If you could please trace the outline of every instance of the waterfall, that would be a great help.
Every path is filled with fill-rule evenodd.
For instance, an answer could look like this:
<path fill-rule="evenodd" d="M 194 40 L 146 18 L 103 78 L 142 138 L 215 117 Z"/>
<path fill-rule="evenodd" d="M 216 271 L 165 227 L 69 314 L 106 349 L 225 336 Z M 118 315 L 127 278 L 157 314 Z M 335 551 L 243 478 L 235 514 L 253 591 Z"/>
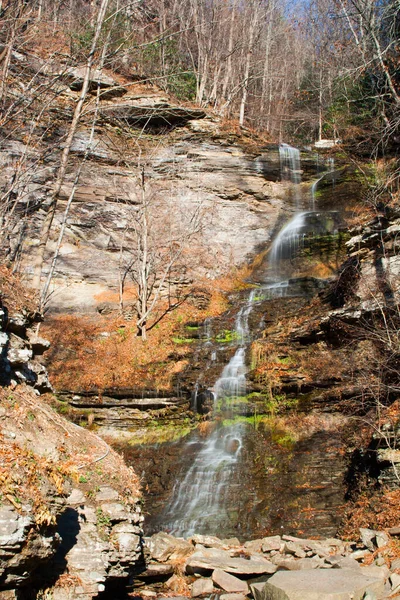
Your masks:
<path fill-rule="evenodd" d="M 251 312 L 256 290 L 252 290 L 246 303 L 239 312 L 236 319 L 235 330 L 239 346 L 233 356 L 223 370 L 213 389 L 214 399 L 214 411 L 217 407 L 224 406 L 224 416 L 228 423 L 216 424 L 212 433 L 206 438 L 197 437 L 189 442 L 188 453 L 191 445 L 196 444 L 199 448 L 191 466 L 182 480 L 176 483 L 163 520 L 167 529 L 174 535 L 187 536 L 197 533 L 215 531 L 224 524 L 229 524 L 230 518 L 227 509 L 226 497 L 232 486 L 232 475 L 240 456 L 245 428 L 244 424 L 240 422 L 235 423 L 235 400 L 246 393 L 246 376 L 245 351 L 249 333 L 249 316 Z"/>
<path fill-rule="evenodd" d="M 307 212 L 302 212 L 296 214 L 283 228 L 276 237 L 272 245 L 269 255 L 269 262 L 272 270 L 276 271 L 279 261 L 284 258 L 291 258 L 298 250 L 301 246 L 304 238 L 304 232 L 303 232 L 306 220 Z"/>
<path fill-rule="evenodd" d="M 298 149 L 291 146 L 287 144 L 280 144 L 279 148 L 279 152 L 281 173 L 281 179 L 284 181 L 288 181 L 294 184 L 301 184 L 300 152 Z"/>
<path fill-rule="evenodd" d="M 311 187 L 311 200 L 310 207 L 312 211 L 315 211 L 316 203 L 316 194 L 319 183 L 330 173 L 334 173 L 335 165 L 334 158 L 328 158 L 326 162 L 327 162 L 328 169 L 316 180 L 313 183 Z M 335 178 L 333 174 L 332 179 L 332 183 L 335 187 Z"/>
<path fill-rule="evenodd" d="M 289 182 L 293 185 L 293 189 L 294 197 L 297 209 L 299 208 L 301 201 L 301 190 L 300 186 L 301 182 L 301 170 L 300 153 L 299 149 L 293 147 L 287 144 L 281 143 L 279 147 L 280 168 L 281 174 L 281 180 Z"/>

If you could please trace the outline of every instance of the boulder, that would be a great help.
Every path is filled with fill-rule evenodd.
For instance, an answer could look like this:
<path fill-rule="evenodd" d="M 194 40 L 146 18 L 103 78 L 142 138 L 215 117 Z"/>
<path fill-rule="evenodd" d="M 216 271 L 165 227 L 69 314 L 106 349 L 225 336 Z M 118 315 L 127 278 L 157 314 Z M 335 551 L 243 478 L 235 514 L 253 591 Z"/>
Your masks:
<path fill-rule="evenodd" d="M 375 544 L 374 544 L 377 532 L 373 530 L 366 528 L 360 528 L 360 536 L 363 543 L 365 547 L 369 550 L 373 552 L 375 549 Z"/>
<path fill-rule="evenodd" d="M 253 584 L 251 587 L 255 600 L 362 600 L 367 592 L 374 593 L 378 596 L 384 592 L 384 583 L 382 579 L 367 577 L 352 569 L 331 569 L 329 570 L 312 570 L 297 572 L 291 572 L 279 571 L 272 576 L 267 583 Z"/>
<path fill-rule="evenodd" d="M 187 556 L 193 552 L 194 548 L 190 543 L 182 539 L 178 539 L 173 536 L 163 532 L 155 533 L 148 541 L 147 544 L 151 557 L 155 560 L 161 562 L 165 562 L 168 560 L 177 560 Z"/>
<path fill-rule="evenodd" d="M 249 590 L 247 583 L 228 573 L 220 569 L 215 569 L 212 574 L 212 581 L 220 588 L 229 593 L 240 592 L 247 594 Z"/>
<path fill-rule="evenodd" d="M 42 355 L 45 351 L 49 349 L 51 343 L 47 340 L 34 334 L 31 335 L 29 335 L 29 342 L 34 355 Z"/>

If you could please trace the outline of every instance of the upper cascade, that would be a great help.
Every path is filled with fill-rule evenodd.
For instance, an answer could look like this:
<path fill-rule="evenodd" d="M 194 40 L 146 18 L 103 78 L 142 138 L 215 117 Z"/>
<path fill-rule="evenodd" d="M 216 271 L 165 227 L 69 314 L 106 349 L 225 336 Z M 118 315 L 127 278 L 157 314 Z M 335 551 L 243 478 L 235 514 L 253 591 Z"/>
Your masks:
<path fill-rule="evenodd" d="M 301 173 L 300 150 L 285 143 L 279 144 L 279 151 L 281 175 L 281 179 L 284 181 L 288 181 L 294 184 L 301 184 Z"/>

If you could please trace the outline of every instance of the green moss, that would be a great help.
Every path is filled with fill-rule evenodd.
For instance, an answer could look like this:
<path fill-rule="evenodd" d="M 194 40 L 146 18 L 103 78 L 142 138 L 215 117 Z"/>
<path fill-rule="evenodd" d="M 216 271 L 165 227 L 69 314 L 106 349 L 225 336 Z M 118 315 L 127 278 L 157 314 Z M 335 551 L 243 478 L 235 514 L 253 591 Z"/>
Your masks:
<path fill-rule="evenodd" d="M 188 338 L 172 337 L 172 341 L 176 344 L 181 345 L 193 343 L 196 340 L 193 338 Z"/>
<path fill-rule="evenodd" d="M 186 418 L 184 421 L 178 424 L 174 423 L 165 424 L 154 422 L 148 425 L 145 431 L 141 430 L 135 434 L 133 431 L 132 437 L 129 441 L 129 445 L 135 446 L 138 445 L 155 445 L 168 442 L 174 442 L 186 436 L 196 427 L 196 423 Z"/>
<path fill-rule="evenodd" d="M 257 428 L 259 424 L 263 421 L 263 416 L 256 413 L 251 416 L 244 416 L 238 415 L 233 418 L 227 419 L 222 420 L 222 426 L 227 427 L 242 423 L 244 424 L 248 424 L 256 428 Z"/>
<path fill-rule="evenodd" d="M 228 330 L 226 329 L 221 332 L 219 332 L 215 338 L 214 338 L 216 342 L 221 343 L 230 343 L 234 341 L 240 340 L 240 336 L 237 332 L 233 330 Z"/>

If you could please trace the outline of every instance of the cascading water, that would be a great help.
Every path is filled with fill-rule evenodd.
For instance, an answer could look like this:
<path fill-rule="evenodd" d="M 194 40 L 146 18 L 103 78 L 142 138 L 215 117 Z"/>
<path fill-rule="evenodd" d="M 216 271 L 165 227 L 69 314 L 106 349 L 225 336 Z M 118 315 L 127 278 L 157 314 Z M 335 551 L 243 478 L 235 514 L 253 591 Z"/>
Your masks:
<path fill-rule="evenodd" d="M 190 441 L 190 445 L 198 445 L 199 449 L 191 466 L 182 480 L 176 483 L 166 512 L 163 518 L 166 527 L 173 535 L 188 536 L 197 533 L 217 531 L 220 526 L 229 524 L 229 515 L 227 511 L 226 495 L 232 493 L 232 474 L 241 452 L 245 427 L 242 422 L 235 422 L 235 401 L 246 393 L 246 376 L 245 351 L 249 333 L 248 319 L 252 309 L 255 291 L 252 290 L 245 306 L 239 311 L 235 325 L 235 337 L 240 344 L 234 355 L 224 368 L 212 391 L 214 395 L 214 410 L 221 409 L 225 422 L 216 425 L 211 434 L 202 439 L 198 437 Z"/>
<path fill-rule="evenodd" d="M 201 436 L 201 430 L 192 433 L 183 450 L 185 460 L 169 498 L 158 515 L 157 522 L 166 530 L 175 535 L 187 537 L 194 534 L 216 534 L 222 531 L 233 535 L 239 525 L 236 516 L 245 512 L 250 495 L 256 504 L 256 492 L 250 489 L 243 493 L 243 481 L 238 481 L 238 473 L 243 473 L 246 434 L 247 430 L 245 419 L 239 418 L 243 413 L 243 398 L 246 394 L 246 348 L 249 342 L 249 317 L 259 298 L 272 298 L 304 294 L 303 289 L 295 280 L 286 278 L 292 276 L 291 263 L 303 246 L 304 238 L 311 232 L 325 233 L 323 215 L 312 210 L 301 212 L 300 200 L 296 205 L 297 211 L 292 218 L 281 230 L 276 237 L 269 252 L 269 283 L 251 291 L 246 303 L 239 310 L 235 322 L 233 341 L 238 347 L 212 388 L 200 392 L 199 380 L 193 395 L 193 408 L 202 408 L 198 398 L 205 393 L 212 397 L 214 417 L 219 417 L 205 423 L 206 435 Z M 288 145 L 281 145 L 280 152 L 282 179 L 292 182 L 299 192 L 301 181 L 300 152 Z M 205 366 L 211 365 L 217 357 L 211 329 L 211 321 L 206 321 L 203 331 L 203 348 L 209 348 L 209 359 Z M 288 274 L 283 268 L 283 263 L 289 263 Z M 313 187 L 315 193 L 320 178 Z"/>
<path fill-rule="evenodd" d="M 301 202 L 301 191 L 300 187 L 301 181 L 301 170 L 300 153 L 299 149 L 293 147 L 287 144 L 282 143 L 279 147 L 280 166 L 281 176 L 281 180 L 290 182 L 293 186 L 294 197 L 296 206 L 298 209 Z"/>
<path fill-rule="evenodd" d="M 301 184 L 301 173 L 300 152 L 298 149 L 291 146 L 287 144 L 280 144 L 279 149 L 280 162 L 281 174 L 281 179 L 284 181 L 288 181 L 295 184 Z"/>
<path fill-rule="evenodd" d="M 297 252 L 301 245 L 304 235 L 303 231 L 304 229 L 307 212 L 302 212 L 295 215 L 283 228 L 276 237 L 271 247 L 269 255 L 269 261 L 271 267 L 275 272 L 281 258 L 290 258 L 293 254 Z"/>
<path fill-rule="evenodd" d="M 335 180 L 334 173 L 335 167 L 334 158 L 328 158 L 327 160 L 328 170 L 323 173 L 318 179 L 314 181 L 311 187 L 311 202 L 310 207 L 312 211 L 315 211 L 316 205 L 316 194 L 318 186 L 323 179 L 329 174 L 332 173 L 332 184 L 335 185 Z"/>
<path fill-rule="evenodd" d="M 274 240 L 269 253 L 269 273 L 274 282 L 267 286 L 269 296 L 276 297 L 287 296 L 292 288 L 285 277 L 285 273 L 281 266 L 282 260 L 294 258 L 303 247 L 306 236 L 316 228 L 321 230 L 321 225 L 317 225 L 320 214 L 316 212 L 316 194 L 319 183 L 328 175 L 334 172 L 334 159 L 327 159 L 327 170 L 311 185 L 310 202 L 310 207 L 308 211 L 296 212 L 289 222 L 283 227 Z M 300 176 L 301 168 L 299 156 L 291 146 L 284 145 L 280 148 L 281 164 L 284 178 L 290 169 L 292 173 L 292 181 L 298 186 L 301 181 Z M 319 161 L 317 165 L 318 171 L 320 167 Z M 299 203 L 296 208 L 300 208 Z"/>

